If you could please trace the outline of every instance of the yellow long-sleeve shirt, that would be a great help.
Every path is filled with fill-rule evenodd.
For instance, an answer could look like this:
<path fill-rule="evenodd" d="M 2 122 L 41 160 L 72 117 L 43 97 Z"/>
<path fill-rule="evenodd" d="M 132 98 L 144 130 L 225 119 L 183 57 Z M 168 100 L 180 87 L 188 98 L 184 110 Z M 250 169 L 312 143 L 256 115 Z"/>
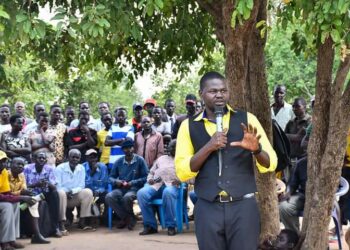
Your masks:
<path fill-rule="evenodd" d="M 175 159 L 176 173 L 178 177 L 181 181 L 185 181 L 190 179 L 196 176 L 199 172 L 192 172 L 190 168 L 190 161 L 194 154 L 195 154 L 193 145 L 191 139 L 189 129 L 189 122 L 187 118 L 181 125 L 179 131 L 177 138 L 176 154 Z M 257 118 L 251 113 L 247 113 L 247 121 L 253 126 L 257 128 L 257 134 L 261 135 L 260 142 L 264 151 L 269 155 L 270 161 L 270 166 L 266 167 L 262 166 L 256 161 L 256 165 L 260 173 L 272 172 L 276 169 L 277 165 L 277 158 L 276 154 L 267 137 L 266 134 Z M 216 131 L 216 124 L 203 117 L 203 113 L 197 117 L 194 121 L 204 121 L 205 129 L 211 137 Z M 229 128 L 230 114 L 232 112 L 227 112 L 223 117 L 223 128 Z M 232 108 L 228 107 L 229 111 L 232 111 Z"/>

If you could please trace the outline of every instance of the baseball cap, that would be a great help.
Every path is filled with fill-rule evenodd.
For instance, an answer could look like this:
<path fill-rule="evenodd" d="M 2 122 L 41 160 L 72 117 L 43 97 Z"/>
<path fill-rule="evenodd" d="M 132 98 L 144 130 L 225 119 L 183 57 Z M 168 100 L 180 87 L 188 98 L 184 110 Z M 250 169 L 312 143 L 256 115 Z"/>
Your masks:
<path fill-rule="evenodd" d="M 145 108 L 145 105 L 149 103 L 149 104 L 153 104 L 155 107 L 157 105 L 156 100 L 155 100 L 152 98 L 148 98 L 147 100 L 146 98 L 143 108 Z"/>
<path fill-rule="evenodd" d="M 136 110 L 138 108 L 142 109 L 143 107 L 141 103 L 137 103 L 133 104 L 133 110 Z"/>
<path fill-rule="evenodd" d="M 5 152 L 0 150 L 0 160 L 4 159 L 8 159 L 8 158 Z"/>
<path fill-rule="evenodd" d="M 186 94 L 185 103 L 189 103 L 196 104 L 197 99 L 195 95 L 191 94 L 188 94 L 187 96 Z"/>
<path fill-rule="evenodd" d="M 96 150 L 94 149 L 90 149 L 86 151 L 85 155 L 87 156 L 93 154 L 98 154 Z"/>
<path fill-rule="evenodd" d="M 124 141 L 123 142 L 121 145 L 122 150 L 123 148 L 132 147 L 134 146 L 134 142 L 132 140 L 128 139 Z"/>

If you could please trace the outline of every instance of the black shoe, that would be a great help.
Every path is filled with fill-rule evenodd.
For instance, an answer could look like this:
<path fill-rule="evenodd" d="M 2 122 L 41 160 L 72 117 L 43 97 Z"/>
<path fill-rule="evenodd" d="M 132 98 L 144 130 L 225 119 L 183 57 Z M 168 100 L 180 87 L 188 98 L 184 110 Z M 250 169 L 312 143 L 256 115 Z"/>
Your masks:
<path fill-rule="evenodd" d="M 157 229 L 147 226 L 146 226 L 143 231 L 138 234 L 141 235 L 147 235 L 154 234 L 158 233 Z"/>
<path fill-rule="evenodd" d="M 55 233 L 52 235 L 57 238 L 61 238 L 63 235 L 59 228 L 56 228 Z"/>
<path fill-rule="evenodd" d="M 40 234 L 37 235 L 33 235 L 31 241 L 32 244 L 48 244 L 51 242 L 47 240 Z"/>
<path fill-rule="evenodd" d="M 136 218 L 133 216 L 131 216 L 128 221 L 127 226 L 127 227 L 129 230 L 133 230 L 137 222 Z"/>
<path fill-rule="evenodd" d="M 121 229 L 125 228 L 127 226 L 127 222 L 126 224 L 125 220 L 121 220 L 117 222 L 116 227 L 116 228 Z"/>
<path fill-rule="evenodd" d="M 174 227 L 169 227 L 168 230 L 168 234 L 169 236 L 173 236 L 176 235 L 176 231 Z"/>

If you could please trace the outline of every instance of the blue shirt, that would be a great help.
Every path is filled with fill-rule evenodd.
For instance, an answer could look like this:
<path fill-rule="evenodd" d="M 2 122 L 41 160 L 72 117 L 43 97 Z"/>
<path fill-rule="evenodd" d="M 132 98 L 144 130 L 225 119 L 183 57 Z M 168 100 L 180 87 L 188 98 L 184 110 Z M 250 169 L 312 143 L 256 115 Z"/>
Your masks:
<path fill-rule="evenodd" d="M 108 173 L 107 166 L 104 164 L 100 162 L 97 163 L 97 168 L 94 174 L 91 177 L 91 170 L 88 162 L 84 162 L 83 165 L 84 166 L 86 175 L 85 180 L 85 187 L 90 189 L 95 192 L 104 193 L 106 190 L 108 182 Z"/>
<path fill-rule="evenodd" d="M 136 191 L 144 185 L 147 179 L 148 171 L 149 171 L 146 163 L 144 159 L 140 156 L 136 154 L 134 154 L 133 158 L 130 164 L 126 161 L 125 160 L 125 156 L 123 156 L 116 161 L 113 166 L 110 176 L 110 180 L 112 183 L 117 180 L 121 180 L 123 181 L 130 182 L 131 184 L 131 190 L 135 190 Z"/>
<path fill-rule="evenodd" d="M 46 164 L 43 167 L 42 171 L 39 173 L 37 172 L 35 167 L 35 163 L 33 163 L 25 166 L 23 173 L 24 173 L 26 180 L 27 187 L 28 186 L 38 183 L 40 180 L 45 179 L 50 183 L 54 185 L 56 185 L 56 180 L 54 174 L 54 167 Z M 49 192 L 49 188 L 48 185 L 44 187 L 38 187 L 32 188 L 32 190 L 35 194 L 39 194 L 45 192 Z"/>
<path fill-rule="evenodd" d="M 62 190 L 66 192 L 72 191 L 73 195 L 79 192 L 84 188 L 85 188 L 85 168 L 80 164 L 78 164 L 75 168 L 74 172 L 72 172 L 68 161 L 57 166 L 54 171 L 55 176 L 57 183 L 57 188 L 58 190 Z"/>

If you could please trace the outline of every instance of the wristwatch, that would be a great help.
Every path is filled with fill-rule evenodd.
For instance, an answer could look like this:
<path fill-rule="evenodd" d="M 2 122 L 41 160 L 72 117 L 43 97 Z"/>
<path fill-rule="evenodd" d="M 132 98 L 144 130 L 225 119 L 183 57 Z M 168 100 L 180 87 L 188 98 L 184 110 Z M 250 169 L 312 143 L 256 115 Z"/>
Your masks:
<path fill-rule="evenodd" d="M 250 152 L 254 155 L 257 155 L 261 153 L 262 151 L 262 146 L 260 142 L 258 145 L 258 149 L 254 151 Z"/>

